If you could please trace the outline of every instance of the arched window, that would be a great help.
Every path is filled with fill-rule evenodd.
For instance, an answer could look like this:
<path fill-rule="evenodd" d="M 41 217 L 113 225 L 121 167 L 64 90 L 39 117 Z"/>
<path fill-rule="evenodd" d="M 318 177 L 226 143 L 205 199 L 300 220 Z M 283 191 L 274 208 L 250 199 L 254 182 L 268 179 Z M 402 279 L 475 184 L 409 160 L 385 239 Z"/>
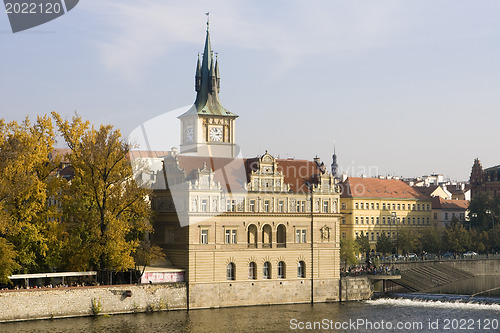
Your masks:
<path fill-rule="evenodd" d="M 227 266 L 227 280 L 235 280 L 235 264 L 233 263 L 229 263 Z"/>
<path fill-rule="evenodd" d="M 284 279 L 286 276 L 286 266 L 285 262 L 281 261 L 278 264 L 278 278 Z"/>
<path fill-rule="evenodd" d="M 272 230 L 270 225 L 269 224 L 265 224 L 262 231 L 262 239 L 263 247 L 266 248 L 271 248 L 272 246 Z"/>
<path fill-rule="evenodd" d="M 263 266 L 263 278 L 266 279 L 271 279 L 271 263 L 267 261 L 266 261 Z"/>
<path fill-rule="evenodd" d="M 249 248 L 257 248 L 257 228 L 254 224 L 250 224 L 248 228 L 247 239 Z"/>
<path fill-rule="evenodd" d="M 249 265 L 248 279 L 254 280 L 255 278 L 256 280 L 257 270 L 257 266 L 255 262 L 250 262 Z"/>
<path fill-rule="evenodd" d="M 297 277 L 300 278 L 305 278 L 305 262 L 303 261 L 299 261 L 297 268 Z"/>
<path fill-rule="evenodd" d="M 277 247 L 281 247 L 282 248 L 286 247 L 286 227 L 282 224 L 280 224 L 277 229 Z"/>

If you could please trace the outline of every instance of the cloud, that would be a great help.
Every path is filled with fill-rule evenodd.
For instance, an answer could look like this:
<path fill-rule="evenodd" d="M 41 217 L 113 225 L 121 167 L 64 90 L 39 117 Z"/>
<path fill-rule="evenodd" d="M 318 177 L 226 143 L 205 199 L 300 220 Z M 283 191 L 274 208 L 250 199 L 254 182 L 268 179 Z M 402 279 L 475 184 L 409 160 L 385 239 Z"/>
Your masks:
<path fill-rule="evenodd" d="M 310 54 L 339 52 L 356 49 L 374 48 L 384 44 L 402 21 L 398 18 L 399 3 L 387 2 L 382 3 L 314 1 L 291 1 L 270 3 L 264 2 L 219 0 L 209 1 L 171 2 L 138 0 L 134 1 L 120 0 L 101 1 L 89 0 L 85 7 L 103 20 L 104 28 L 104 39 L 96 41 L 105 68 L 110 71 L 117 71 L 127 80 L 135 80 L 147 64 L 163 57 L 183 44 L 192 44 L 200 47 L 201 35 L 205 10 L 212 13 L 212 31 L 217 34 L 218 49 L 227 44 L 236 47 L 260 50 L 278 55 L 279 61 L 276 66 L 276 73 L 283 73 L 297 66 Z"/>

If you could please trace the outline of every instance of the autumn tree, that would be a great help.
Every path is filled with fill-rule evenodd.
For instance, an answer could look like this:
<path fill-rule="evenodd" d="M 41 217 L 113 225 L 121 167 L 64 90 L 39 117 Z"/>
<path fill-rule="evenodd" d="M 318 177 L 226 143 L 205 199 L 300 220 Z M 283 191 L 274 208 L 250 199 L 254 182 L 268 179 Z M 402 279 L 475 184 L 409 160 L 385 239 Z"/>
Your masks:
<path fill-rule="evenodd" d="M 151 230 L 150 221 L 151 211 L 148 200 L 149 191 L 138 185 L 134 179 L 129 156 L 130 145 L 121 136 L 120 131 L 115 129 L 110 125 L 102 125 L 97 129 L 87 121 L 83 121 L 80 116 L 75 115 L 70 122 L 53 111 L 53 116 L 61 134 L 71 150 L 67 158 L 74 170 L 74 176 L 65 195 L 63 207 L 66 217 L 71 225 L 69 266 L 73 269 L 84 270 L 91 269 L 120 271 L 135 267 L 133 255 L 147 231 Z"/>
<path fill-rule="evenodd" d="M 422 249 L 427 252 L 432 253 L 440 253 L 442 249 L 442 236 L 443 230 L 432 226 L 430 226 L 423 229 L 421 233 L 421 239 Z"/>
<path fill-rule="evenodd" d="M 420 243 L 421 236 L 420 232 L 412 228 L 406 226 L 399 228 L 397 242 L 398 248 L 402 253 L 415 252 L 419 250 L 421 246 Z"/>
<path fill-rule="evenodd" d="M 61 262 L 57 259 L 61 254 L 52 252 L 63 242 L 63 229 L 60 225 L 61 221 L 57 219 L 49 219 L 56 213 L 56 207 L 48 205 L 49 198 L 56 200 L 61 181 L 54 175 L 57 167 L 57 161 L 49 159 L 54 145 L 54 133 L 51 118 L 46 116 L 39 116 L 34 124 L 27 118 L 21 123 L 0 121 L 0 236 L 7 241 L 2 241 L 4 249 L 10 249 L 0 255 L 5 257 L 7 253 L 15 257 L 20 266 L 15 267 L 26 273 L 50 270 L 56 268 Z"/>
<path fill-rule="evenodd" d="M 453 252 L 457 253 L 466 251 L 471 249 L 471 243 L 470 234 L 455 217 L 451 222 L 446 228 L 444 234 L 444 242 L 447 249 Z"/>

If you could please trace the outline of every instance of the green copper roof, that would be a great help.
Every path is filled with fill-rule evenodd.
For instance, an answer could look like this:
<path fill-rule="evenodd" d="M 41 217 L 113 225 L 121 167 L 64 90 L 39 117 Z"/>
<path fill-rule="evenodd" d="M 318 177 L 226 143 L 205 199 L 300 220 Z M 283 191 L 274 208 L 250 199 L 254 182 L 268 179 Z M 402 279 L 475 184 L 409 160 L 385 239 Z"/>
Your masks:
<path fill-rule="evenodd" d="M 218 59 L 214 59 L 211 47 L 209 31 L 207 26 L 206 38 L 202 62 L 200 67 L 200 60 L 198 59 L 195 80 L 195 88 L 197 94 L 194 106 L 181 116 L 194 115 L 211 115 L 218 116 L 237 117 L 237 115 L 229 111 L 222 106 L 219 100 L 220 80 Z"/>

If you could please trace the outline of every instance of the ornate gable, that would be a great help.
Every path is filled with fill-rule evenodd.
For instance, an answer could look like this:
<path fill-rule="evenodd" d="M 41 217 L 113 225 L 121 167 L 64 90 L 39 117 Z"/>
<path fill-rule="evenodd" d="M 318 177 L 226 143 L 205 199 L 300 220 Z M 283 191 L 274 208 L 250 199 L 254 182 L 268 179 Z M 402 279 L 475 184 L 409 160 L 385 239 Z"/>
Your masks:
<path fill-rule="evenodd" d="M 250 181 L 247 187 L 249 191 L 264 192 L 288 192 L 290 189 L 288 185 L 284 181 L 284 176 L 282 172 L 277 169 L 277 160 L 266 151 L 266 153 L 256 162 L 250 175 Z"/>

